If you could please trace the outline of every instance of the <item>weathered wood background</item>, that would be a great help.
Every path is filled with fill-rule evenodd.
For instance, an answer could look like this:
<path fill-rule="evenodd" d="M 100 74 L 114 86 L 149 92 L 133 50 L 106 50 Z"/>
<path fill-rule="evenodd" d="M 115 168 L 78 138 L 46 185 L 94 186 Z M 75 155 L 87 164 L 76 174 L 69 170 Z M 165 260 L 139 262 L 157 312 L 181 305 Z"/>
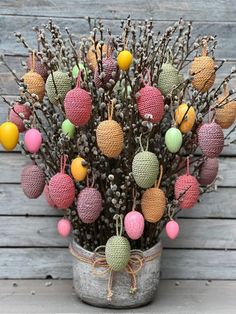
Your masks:
<path fill-rule="evenodd" d="M 19 74 L 23 72 L 21 61 L 25 59 L 26 51 L 21 45 L 16 43 L 13 33 L 18 30 L 23 34 L 25 39 L 32 46 L 36 47 L 35 36 L 31 29 L 34 25 L 42 24 L 51 16 L 63 29 L 66 25 L 76 33 L 81 34 L 89 33 L 85 16 L 100 17 L 115 31 L 119 28 L 119 20 L 130 14 L 133 18 L 138 19 L 153 17 L 156 27 L 161 30 L 180 17 L 194 21 L 194 34 L 217 34 L 219 41 L 217 59 L 226 58 L 227 62 L 219 74 L 219 79 L 229 71 L 236 62 L 236 11 L 235 0 L 216 0 L 212 1 L 196 0 L 149 0 L 129 1 L 125 0 L 109 1 L 72 0 L 68 1 L 60 0 L 0 0 L 0 52 L 5 54 L 8 62 Z M 0 157 L 0 278 L 71 278 L 71 259 L 67 247 L 68 241 L 61 239 L 56 232 L 56 223 L 61 212 L 49 208 L 43 198 L 33 201 L 26 198 L 23 194 L 20 187 L 20 174 L 22 167 L 27 161 L 18 151 L 8 153 L 1 151 Z M 203 279 L 236 279 L 236 146 L 224 149 L 220 162 L 220 173 L 224 178 L 219 184 L 218 193 L 212 193 L 205 196 L 204 201 L 193 209 L 181 214 L 179 219 L 181 230 L 179 238 L 172 242 L 163 237 L 165 247 L 162 266 L 162 278 Z M 0 93 L 12 100 L 17 93 L 17 88 L 11 76 L 4 67 L 0 65 Z M 6 105 L 0 101 L 0 123 L 6 119 L 7 111 Z M 236 89 L 236 79 L 231 87 Z"/>

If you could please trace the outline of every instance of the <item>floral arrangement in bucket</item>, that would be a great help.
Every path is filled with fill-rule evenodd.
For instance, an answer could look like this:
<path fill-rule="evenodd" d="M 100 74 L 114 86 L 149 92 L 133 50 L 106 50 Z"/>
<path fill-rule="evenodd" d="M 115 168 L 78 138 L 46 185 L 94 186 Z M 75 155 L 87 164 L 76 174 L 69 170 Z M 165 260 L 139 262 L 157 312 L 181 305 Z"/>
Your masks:
<path fill-rule="evenodd" d="M 103 22 L 99 21 L 92 27 L 89 19 L 90 37 L 83 37 L 77 42 L 74 35 L 66 28 L 66 36 L 51 19 L 44 26 L 34 28 L 39 46 L 37 50 L 31 48 L 20 33 L 16 33 L 16 37 L 28 50 L 30 55 L 27 61 L 28 72 L 21 78 L 2 60 L 14 76 L 19 88 L 19 97 L 12 103 L 2 96 L 3 100 L 10 106 L 8 121 L 0 125 L 0 138 L 2 146 L 9 151 L 14 149 L 18 142 L 24 155 L 33 161 L 22 170 L 22 190 L 30 198 L 37 198 L 43 193 L 49 205 L 62 211 L 64 217 L 59 220 L 57 227 L 58 232 L 63 238 L 73 233 L 73 242 L 69 247 L 74 258 L 74 283 L 76 291 L 82 300 L 99 306 L 116 307 L 135 307 L 149 302 L 153 297 L 159 281 L 161 246 L 160 235 L 164 228 L 169 239 L 175 239 L 179 232 L 178 222 L 175 218 L 180 210 L 193 208 L 202 194 L 213 190 L 217 176 L 219 162 L 218 158 L 224 146 L 234 142 L 230 137 L 235 127 L 236 110 L 235 93 L 230 88 L 230 81 L 236 72 L 235 68 L 216 86 L 217 71 L 223 66 L 225 60 L 215 61 L 214 54 L 217 42 L 215 36 L 199 36 L 192 40 L 192 24 L 181 19 L 162 33 L 156 32 L 152 20 L 135 22 L 128 18 L 120 24 L 121 33 L 114 36 L 110 30 L 105 34 Z M 229 132 L 224 134 L 222 129 L 232 127 Z M 201 153 L 195 154 L 199 146 Z M 19 141 L 19 133 L 23 134 Z"/>

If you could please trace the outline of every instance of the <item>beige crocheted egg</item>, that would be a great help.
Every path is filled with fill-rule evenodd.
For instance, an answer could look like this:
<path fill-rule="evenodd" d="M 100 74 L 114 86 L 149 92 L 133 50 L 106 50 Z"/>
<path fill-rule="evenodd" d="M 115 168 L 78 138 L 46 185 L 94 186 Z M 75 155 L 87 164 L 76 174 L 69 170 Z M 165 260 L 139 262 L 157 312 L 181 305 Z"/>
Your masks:
<path fill-rule="evenodd" d="M 163 216 L 166 205 L 166 200 L 164 192 L 160 189 L 156 187 L 152 188 L 150 188 L 145 191 L 142 196 L 141 203 L 142 212 L 146 221 L 153 223 L 155 223 L 159 221 L 162 217 Z"/>
<path fill-rule="evenodd" d="M 92 71 L 94 72 L 97 66 L 97 60 L 96 55 L 94 49 L 95 51 L 95 47 L 93 44 L 89 49 L 89 50 L 86 57 L 87 58 L 87 62 Z M 96 51 L 98 59 L 101 59 L 101 45 L 98 43 L 96 47 Z M 103 57 L 106 57 L 107 53 L 108 47 L 105 43 L 102 48 L 102 53 Z"/>
<path fill-rule="evenodd" d="M 45 94 L 45 83 L 43 77 L 37 73 L 32 70 L 28 72 L 22 77 L 24 83 L 27 87 L 28 92 L 31 94 L 35 94 L 38 96 L 40 103 L 43 99 Z"/>

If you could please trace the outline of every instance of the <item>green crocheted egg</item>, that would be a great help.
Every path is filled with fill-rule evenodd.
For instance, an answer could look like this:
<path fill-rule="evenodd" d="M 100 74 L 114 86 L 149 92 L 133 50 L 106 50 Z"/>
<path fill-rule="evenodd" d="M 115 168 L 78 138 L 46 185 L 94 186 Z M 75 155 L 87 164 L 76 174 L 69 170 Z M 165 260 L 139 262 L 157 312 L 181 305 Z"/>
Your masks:
<path fill-rule="evenodd" d="M 105 251 L 106 261 L 113 271 L 120 271 L 124 270 L 128 263 L 130 259 L 130 254 L 131 248 L 128 239 L 122 236 L 111 236 L 113 237 L 109 238 L 106 244 Z"/>
<path fill-rule="evenodd" d="M 51 73 L 48 77 L 46 83 L 46 89 L 49 100 L 52 104 L 57 105 L 58 103 L 58 94 L 63 105 L 64 99 L 68 91 L 71 90 L 71 80 L 67 73 L 66 73 L 59 70 L 53 73 L 53 77 L 52 77 Z M 54 78 L 54 81 L 53 83 L 53 79 Z M 56 90 L 55 87 L 56 84 Z"/>
<path fill-rule="evenodd" d="M 164 96 L 166 96 L 171 92 L 173 88 L 179 85 L 179 82 L 180 78 L 177 69 L 170 63 L 164 63 L 162 66 L 162 70 L 159 76 L 158 85 L 158 87 Z"/>
<path fill-rule="evenodd" d="M 142 151 L 135 155 L 135 156 L 132 163 L 132 171 L 134 179 L 137 185 L 143 188 L 148 188 L 154 185 L 155 182 L 159 173 L 159 162 L 155 154 L 151 152 L 147 151 Z"/>

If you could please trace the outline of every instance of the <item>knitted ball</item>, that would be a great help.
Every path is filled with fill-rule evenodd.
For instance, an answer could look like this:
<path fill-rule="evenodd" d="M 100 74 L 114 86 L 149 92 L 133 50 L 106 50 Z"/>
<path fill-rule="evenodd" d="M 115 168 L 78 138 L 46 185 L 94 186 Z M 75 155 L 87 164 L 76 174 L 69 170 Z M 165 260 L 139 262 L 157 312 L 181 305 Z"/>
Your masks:
<path fill-rule="evenodd" d="M 221 107 L 217 108 L 216 107 L 215 116 L 215 121 L 219 126 L 220 124 L 221 128 L 226 129 L 230 127 L 234 122 L 236 117 L 236 101 L 228 101 L 228 102 L 224 104 L 224 101 L 225 97 L 223 96 L 218 99 L 218 103 L 219 103 Z"/>
<path fill-rule="evenodd" d="M 69 91 L 66 95 L 64 102 L 64 106 L 67 119 L 68 119 L 76 126 L 82 126 L 86 124 L 89 120 L 91 115 L 92 109 L 92 99 L 89 93 L 85 90 L 78 87 L 75 87 L 75 88 Z"/>
<path fill-rule="evenodd" d="M 44 97 L 45 93 L 45 83 L 43 78 L 42 77 L 42 76 L 35 72 L 31 71 L 28 71 L 22 78 L 23 80 L 25 85 L 27 86 L 27 89 L 30 94 L 36 94 L 38 97 L 40 102 L 41 101 L 42 101 Z"/>
<path fill-rule="evenodd" d="M 190 70 L 190 75 L 194 76 L 193 77 L 192 84 L 195 89 L 202 93 L 206 92 L 213 86 L 215 79 L 216 76 L 215 71 L 215 65 L 214 61 L 211 57 L 207 56 L 202 56 L 198 57 L 195 57 Z"/>
<path fill-rule="evenodd" d="M 21 175 L 21 186 L 24 193 L 27 197 L 31 199 L 35 199 L 39 197 L 42 193 L 44 189 L 45 183 L 45 175 L 43 171 L 36 165 L 28 165 L 23 168 Z"/>
<path fill-rule="evenodd" d="M 142 212 L 146 221 L 153 223 L 155 223 L 159 221 L 162 217 L 163 216 L 166 205 L 166 200 L 164 192 L 160 189 L 156 187 L 152 188 L 150 188 L 145 191 L 142 196 L 141 203 Z"/>
<path fill-rule="evenodd" d="M 98 67 L 96 68 L 94 76 L 94 81 L 95 85 L 97 88 L 101 87 L 105 89 L 109 88 L 108 87 L 106 84 L 111 82 L 108 81 L 112 80 L 116 83 L 116 82 L 119 78 L 119 74 L 120 74 L 116 61 L 110 57 L 105 59 L 102 62 L 102 64 L 104 76 L 102 79 Z M 115 85 L 116 84 L 111 84 L 111 85 Z"/>
<path fill-rule="evenodd" d="M 199 184 L 196 178 L 193 176 L 187 174 L 181 176 L 176 180 L 174 189 L 175 193 L 175 198 L 180 201 L 179 202 L 179 206 L 184 209 L 193 207 L 196 203 L 198 199 L 200 193 Z"/>
<path fill-rule="evenodd" d="M 158 87 L 163 95 L 166 96 L 176 87 L 178 86 L 180 79 L 180 77 L 176 68 L 170 63 L 164 63 L 162 66 L 161 70 L 162 70 L 159 76 L 158 83 Z"/>
<path fill-rule="evenodd" d="M 163 97 L 160 91 L 156 88 L 152 86 L 146 85 L 146 86 L 142 88 L 139 92 L 140 95 L 137 100 L 137 104 L 139 113 L 142 118 L 145 118 L 146 113 L 147 114 L 151 114 L 152 116 L 151 122 L 155 123 L 159 122 L 162 118 L 164 114 L 164 102 Z"/>
<path fill-rule="evenodd" d="M 107 263 L 111 268 L 114 271 L 123 271 L 127 265 L 130 259 L 130 251 L 131 249 L 129 241 L 125 237 L 116 235 L 118 236 L 113 236 L 109 238 L 106 244 L 105 250 L 105 254 Z"/>
<path fill-rule="evenodd" d="M 101 194 L 97 189 L 90 187 L 85 187 L 79 194 L 77 204 L 77 211 L 80 218 L 84 223 L 93 223 L 99 216 L 102 210 L 102 198 Z"/>
<path fill-rule="evenodd" d="M 198 143 L 204 155 L 210 158 L 218 157 L 223 149 L 224 145 L 224 135 L 222 130 L 220 126 L 214 122 L 210 122 L 212 123 L 204 123 L 198 130 Z"/>
<path fill-rule="evenodd" d="M 87 62 L 92 71 L 96 71 L 95 70 L 97 66 L 97 60 L 96 55 L 94 51 L 95 50 L 95 46 L 93 44 L 89 49 L 89 50 L 86 57 L 87 58 Z M 98 59 L 102 59 L 101 52 L 101 45 L 98 43 L 96 46 L 96 51 Z M 106 56 L 108 48 L 108 47 L 105 43 L 102 47 L 102 53 L 103 57 Z"/>
<path fill-rule="evenodd" d="M 133 210 L 126 214 L 124 221 L 124 224 L 125 230 L 127 234 L 132 240 L 136 240 L 140 238 L 142 236 L 144 229 L 144 220 L 143 215 L 139 212 L 135 210 Z"/>
<path fill-rule="evenodd" d="M 155 182 L 159 173 L 159 163 L 157 158 L 155 154 L 151 152 L 147 151 L 142 151 L 135 155 L 135 156 L 132 163 L 132 171 L 134 179 L 137 185 L 143 188 L 148 188 L 154 185 Z"/>
<path fill-rule="evenodd" d="M 48 184 L 45 184 L 45 186 L 43 192 L 45 198 L 49 206 L 53 207 L 55 208 L 56 206 L 52 200 L 49 193 L 49 188 Z"/>
<path fill-rule="evenodd" d="M 48 76 L 48 70 L 46 65 L 42 64 L 40 60 L 36 57 L 35 62 L 35 66 L 34 71 L 36 72 L 43 77 L 43 78 L 45 82 Z M 33 65 L 32 62 L 32 55 L 31 55 L 27 58 L 26 63 L 28 72 L 29 71 L 31 70 Z"/>
<path fill-rule="evenodd" d="M 49 193 L 52 200 L 56 207 L 60 209 L 66 209 L 72 205 L 75 197 L 75 188 L 74 183 L 71 177 L 68 175 L 64 173 L 58 173 L 52 177 L 49 182 Z"/>
<path fill-rule="evenodd" d="M 208 185 L 212 183 L 215 179 L 217 175 L 219 167 L 219 159 L 217 158 L 207 158 L 202 165 L 200 170 L 199 177 L 199 183 L 202 185 Z"/>
<path fill-rule="evenodd" d="M 10 121 L 16 125 L 20 133 L 25 131 L 25 126 L 23 122 L 23 119 L 28 120 L 31 114 L 31 112 L 30 108 L 22 104 L 18 103 L 16 103 L 10 111 L 9 116 L 9 121 Z M 19 114 L 24 116 L 21 118 L 19 115 Z"/>
<path fill-rule="evenodd" d="M 117 158 L 123 149 L 124 145 L 124 136 L 123 131 L 120 125 L 115 121 L 111 119 L 99 123 L 99 124 L 97 128 L 96 133 L 97 144 L 102 153 L 106 156 L 110 158 Z"/>
<path fill-rule="evenodd" d="M 46 83 L 46 90 L 48 97 L 50 101 L 53 105 L 57 105 L 58 103 L 58 99 L 59 97 L 62 104 L 67 93 L 71 88 L 71 80 L 67 73 L 66 73 L 59 70 L 53 73 L 53 77 L 52 79 L 52 77 L 51 73 L 48 77 Z M 57 94 L 56 92 L 54 84 L 55 81 L 55 83 L 57 90 Z M 54 77 L 54 82 L 52 81 Z M 57 95 L 58 92 L 59 96 Z"/>

